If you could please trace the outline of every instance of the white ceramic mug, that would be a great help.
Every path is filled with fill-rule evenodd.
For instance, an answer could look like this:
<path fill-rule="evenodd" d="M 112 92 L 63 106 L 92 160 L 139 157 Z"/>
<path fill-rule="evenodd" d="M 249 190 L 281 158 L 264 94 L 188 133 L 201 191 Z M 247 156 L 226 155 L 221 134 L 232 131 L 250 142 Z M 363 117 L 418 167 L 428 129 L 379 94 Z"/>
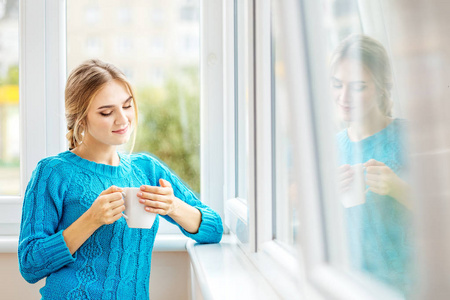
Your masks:
<path fill-rule="evenodd" d="M 353 179 L 349 186 L 349 189 L 341 195 L 341 201 L 344 207 L 347 208 L 352 207 L 366 203 L 365 191 L 366 193 L 366 188 L 364 172 L 364 168 L 363 164 L 356 164 L 351 166 L 354 172 Z"/>
<path fill-rule="evenodd" d="M 156 217 L 156 213 L 147 212 L 145 209 L 145 205 L 139 202 L 139 199 L 136 193 L 140 192 L 140 188 L 123 188 L 122 194 L 124 199 L 125 205 L 124 217 L 125 217 L 128 227 L 133 228 L 151 228 L 153 224 Z"/>

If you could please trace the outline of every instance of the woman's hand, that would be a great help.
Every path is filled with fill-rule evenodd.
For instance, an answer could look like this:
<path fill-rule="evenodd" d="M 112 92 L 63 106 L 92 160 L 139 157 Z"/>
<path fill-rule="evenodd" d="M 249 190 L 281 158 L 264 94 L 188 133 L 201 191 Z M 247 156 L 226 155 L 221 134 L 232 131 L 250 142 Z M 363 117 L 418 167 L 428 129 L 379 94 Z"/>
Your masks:
<path fill-rule="evenodd" d="M 188 232 L 193 233 L 198 232 L 202 220 L 202 216 L 199 210 L 176 197 L 174 194 L 171 184 L 167 181 L 163 179 L 159 179 L 160 187 L 154 186 L 149 186 L 145 185 L 141 186 L 141 191 L 138 195 L 140 203 L 144 204 L 146 211 L 169 216 Z"/>
<path fill-rule="evenodd" d="M 338 187 L 340 192 L 343 193 L 347 192 L 350 188 L 352 181 L 353 183 L 354 177 L 354 172 L 352 168 L 349 164 L 343 164 L 345 165 L 341 165 L 338 169 Z"/>
<path fill-rule="evenodd" d="M 99 226 L 106 224 L 112 224 L 123 216 L 122 212 L 125 210 L 124 201 L 121 193 L 122 189 L 116 186 L 112 186 L 107 189 L 103 191 L 93 203 L 87 212 L 89 213 L 89 216 L 92 221 Z"/>
<path fill-rule="evenodd" d="M 366 183 L 369 187 L 369 190 L 375 193 L 380 195 L 384 195 L 393 196 L 401 179 L 387 166 L 384 163 L 371 159 L 364 164 L 366 171 Z"/>
<path fill-rule="evenodd" d="M 395 199 L 407 207 L 411 209 L 411 203 L 408 198 L 409 192 L 409 185 L 404 181 L 391 169 L 383 163 L 375 160 L 371 159 L 364 164 L 366 171 L 366 183 L 369 187 L 369 190 L 380 195 L 387 195 Z"/>
<path fill-rule="evenodd" d="M 124 201 L 122 197 L 122 189 L 114 186 L 112 186 L 103 191 L 93 203 L 89 209 L 79 218 L 67 228 L 63 232 L 63 236 L 67 246 L 71 254 L 74 254 L 83 244 L 101 225 L 113 223 L 122 217 L 122 213 L 125 209 L 124 205 Z"/>
<path fill-rule="evenodd" d="M 171 184 L 167 181 L 163 179 L 159 179 L 160 187 L 156 186 L 152 186 L 144 185 L 140 187 L 141 191 L 138 195 L 140 203 L 146 205 L 145 210 L 149 212 L 156 213 L 162 215 L 167 215 L 171 214 L 175 212 L 179 206 L 181 200 L 175 197 Z"/>

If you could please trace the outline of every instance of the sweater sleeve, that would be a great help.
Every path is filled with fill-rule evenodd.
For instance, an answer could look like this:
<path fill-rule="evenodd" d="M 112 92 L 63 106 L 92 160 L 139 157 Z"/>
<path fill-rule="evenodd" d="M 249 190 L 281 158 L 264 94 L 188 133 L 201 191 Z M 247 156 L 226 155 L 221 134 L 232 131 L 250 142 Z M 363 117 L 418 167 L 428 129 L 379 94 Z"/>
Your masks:
<path fill-rule="evenodd" d="M 219 243 L 223 234 L 223 229 L 222 220 L 218 213 L 208 206 L 201 202 L 189 188 L 167 167 L 155 157 L 147 157 L 153 161 L 154 169 L 152 173 L 157 177 L 154 179 L 157 183 L 160 177 L 170 182 L 174 191 L 175 196 L 193 207 L 197 208 L 201 213 L 201 223 L 197 233 L 193 234 L 185 230 L 170 217 L 168 216 L 161 216 L 170 222 L 178 226 L 184 235 L 200 243 Z"/>
<path fill-rule="evenodd" d="M 34 283 L 56 271 L 67 264 L 72 263 L 75 259 L 71 254 L 66 244 L 62 234 L 62 230 L 57 231 L 62 212 L 62 207 L 64 191 L 64 185 L 63 176 L 58 172 L 58 168 L 53 161 L 47 159 L 40 162 L 34 171 L 27 187 L 24 199 L 20 232 L 18 254 L 20 272 L 26 281 Z"/>
<path fill-rule="evenodd" d="M 168 216 L 162 216 L 168 221 L 177 225 L 183 233 L 183 234 L 199 243 L 219 243 L 222 237 L 223 231 L 223 227 L 221 218 L 213 209 L 199 201 L 192 191 L 187 188 L 176 176 L 171 174 L 165 179 L 172 183 L 171 184 L 174 189 L 175 196 L 200 211 L 201 215 L 201 222 L 197 233 L 191 233 L 185 230 L 172 219 Z"/>

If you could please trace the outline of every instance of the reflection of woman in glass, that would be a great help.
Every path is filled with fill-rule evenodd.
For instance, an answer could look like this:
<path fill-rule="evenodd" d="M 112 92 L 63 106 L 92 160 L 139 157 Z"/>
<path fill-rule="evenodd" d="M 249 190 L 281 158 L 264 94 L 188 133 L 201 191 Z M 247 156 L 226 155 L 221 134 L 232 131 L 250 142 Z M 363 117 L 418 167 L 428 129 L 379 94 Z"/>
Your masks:
<path fill-rule="evenodd" d="M 41 160 L 34 171 L 25 193 L 18 253 L 20 270 L 24 278 L 32 284 L 46 277 L 46 285 L 41 289 L 42 299 L 149 299 L 149 281 L 152 251 L 159 222 L 158 216 L 151 229 L 129 228 L 121 213 L 125 210 L 121 187 L 141 187 L 137 194 L 143 210 L 157 214 L 177 225 L 184 234 L 201 243 L 218 243 L 222 236 L 222 223 L 219 215 L 209 207 L 200 202 L 193 193 L 161 162 L 146 154 L 122 154 L 117 151 L 117 146 L 127 143 L 137 123 L 137 109 L 133 91 L 122 72 L 115 67 L 98 60 L 90 60 L 76 68 L 69 76 L 65 92 L 66 113 L 68 132 L 67 136 L 70 150 Z"/>
<path fill-rule="evenodd" d="M 409 217 L 408 186 L 402 178 L 405 174 L 405 157 L 404 140 L 405 120 L 392 118 L 390 93 L 392 82 L 391 70 L 387 54 L 382 45 L 374 39 L 361 35 L 351 35 L 340 44 L 333 54 L 331 68 L 331 88 L 340 119 L 347 124 L 347 128 L 338 134 L 337 141 L 340 153 L 340 185 L 343 192 L 349 189 L 355 177 L 353 165 L 363 164 L 365 172 L 365 182 L 367 190 L 365 194 L 366 203 L 345 209 L 351 263 L 353 267 L 369 272 L 381 280 L 404 290 L 407 283 L 408 263 L 410 250 L 409 243 Z"/>

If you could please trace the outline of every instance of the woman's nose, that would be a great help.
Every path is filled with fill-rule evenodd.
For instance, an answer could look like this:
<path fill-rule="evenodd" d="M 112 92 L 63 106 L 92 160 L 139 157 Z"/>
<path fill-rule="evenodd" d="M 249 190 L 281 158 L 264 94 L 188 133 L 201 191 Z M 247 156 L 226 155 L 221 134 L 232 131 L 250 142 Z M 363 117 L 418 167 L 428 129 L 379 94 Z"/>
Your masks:
<path fill-rule="evenodd" d="M 348 104 L 350 101 L 350 94 L 348 88 L 345 86 L 344 86 L 340 89 L 338 97 L 339 103 L 344 104 Z"/>
<path fill-rule="evenodd" d="M 120 125 L 125 124 L 129 123 L 128 122 L 128 118 L 124 110 L 122 109 L 118 111 L 120 112 L 119 113 L 116 119 L 116 124 Z"/>

